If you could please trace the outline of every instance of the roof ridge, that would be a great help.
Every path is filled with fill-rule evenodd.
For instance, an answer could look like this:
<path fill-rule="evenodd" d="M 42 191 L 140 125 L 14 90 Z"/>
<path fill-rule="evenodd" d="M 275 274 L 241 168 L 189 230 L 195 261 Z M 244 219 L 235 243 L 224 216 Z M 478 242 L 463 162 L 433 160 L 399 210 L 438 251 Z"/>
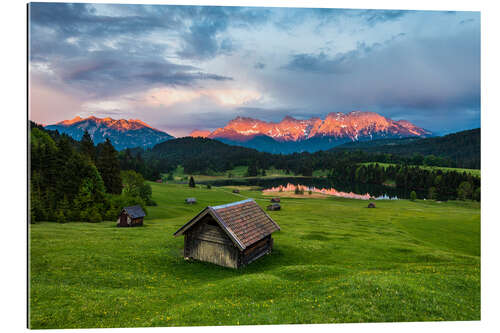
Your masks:
<path fill-rule="evenodd" d="M 216 210 L 224 208 L 230 207 L 244 203 L 249 202 L 254 202 L 256 201 L 252 198 L 250 198 L 236 202 L 234 202 L 226 204 L 215 206 L 208 206 L 211 208 L 215 210 Z"/>

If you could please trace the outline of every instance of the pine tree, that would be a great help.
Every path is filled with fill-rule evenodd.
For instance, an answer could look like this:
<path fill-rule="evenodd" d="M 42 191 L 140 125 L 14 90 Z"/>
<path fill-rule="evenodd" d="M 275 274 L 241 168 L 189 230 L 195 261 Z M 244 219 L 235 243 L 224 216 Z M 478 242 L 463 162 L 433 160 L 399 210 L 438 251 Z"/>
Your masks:
<path fill-rule="evenodd" d="M 472 198 L 473 191 L 472 186 L 469 182 L 465 181 L 461 183 L 460 184 L 457 191 L 458 197 L 461 200 L 465 200 L 471 198 Z"/>
<path fill-rule="evenodd" d="M 436 199 L 436 188 L 433 186 L 428 189 L 428 195 L 429 199 Z"/>
<path fill-rule="evenodd" d="M 95 161 L 96 154 L 96 150 L 92 138 L 87 130 L 85 130 L 85 131 L 80 142 L 80 150 L 83 154 L 87 156 L 93 161 Z"/>
<path fill-rule="evenodd" d="M 66 195 L 64 195 L 63 200 L 59 202 L 58 203 L 58 210 L 64 215 L 64 219 L 57 222 L 66 222 L 71 214 L 70 210 L 71 208 L 68 200 Z"/>
<path fill-rule="evenodd" d="M 96 165 L 104 183 L 106 190 L 106 192 L 114 194 L 120 194 L 122 191 L 122 181 L 120 175 L 120 167 L 118 157 L 118 153 L 112 145 L 108 137 L 105 142 L 99 145 L 99 153 L 97 157 Z"/>
<path fill-rule="evenodd" d="M 195 187 L 195 182 L 193 176 L 191 176 L 189 180 L 189 187 L 195 188 L 193 187 Z"/>
<path fill-rule="evenodd" d="M 258 171 L 257 164 L 254 162 L 250 164 L 248 168 L 246 176 L 247 175 L 249 177 L 254 177 L 258 175 Z"/>
<path fill-rule="evenodd" d="M 476 188 L 473 195 L 473 199 L 477 201 L 480 201 L 480 187 L 479 187 L 477 188 Z"/>

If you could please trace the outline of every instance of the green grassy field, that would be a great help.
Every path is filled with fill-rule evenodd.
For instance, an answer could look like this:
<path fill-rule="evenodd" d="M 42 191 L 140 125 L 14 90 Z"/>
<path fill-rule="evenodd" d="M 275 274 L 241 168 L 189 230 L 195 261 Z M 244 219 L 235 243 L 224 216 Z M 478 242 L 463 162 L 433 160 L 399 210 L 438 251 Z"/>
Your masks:
<path fill-rule="evenodd" d="M 448 167 L 432 166 L 417 166 L 422 169 L 431 170 L 441 170 L 445 172 L 453 171 L 461 173 L 465 172 L 477 177 L 480 177 L 481 173 L 481 169 L 475 169 L 455 168 Z M 381 166 L 387 167 L 391 165 L 396 165 L 398 164 L 386 163 L 377 163 Z M 361 163 L 365 165 L 376 164 L 376 162 L 368 162 L 364 163 Z"/>
<path fill-rule="evenodd" d="M 149 208 L 144 228 L 115 228 L 115 222 L 58 224 L 49 222 L 30 225 L 30 327 L 35 328 L 67 328 L 254 324 L 469 320 L 480 320 L 480 206 L 476 202 L 392 201 L 376 201 L 376 209 L 366 209 L 367 201 L 336 198 L 317 199 L 303 198 L 282 198 L 282 211 L 269 212 L 282 228 L 272 236 L 276 239 L 273 253 L 238 271 L 200 262 L 185 262 L 182 256 L 183 239 L 171 236 L 178 228 L 206 206 L 226 203 L 251 197 L 264 207 L 269 201 L 261 193 L 242 189 L 239 196 L 224 188 L 189 188 L 184 185 L 151 184 L 154 199 L 159 205 Z M 197 198 L 199 203 L 190 207 L 182 202 L 188 196 Z"/>

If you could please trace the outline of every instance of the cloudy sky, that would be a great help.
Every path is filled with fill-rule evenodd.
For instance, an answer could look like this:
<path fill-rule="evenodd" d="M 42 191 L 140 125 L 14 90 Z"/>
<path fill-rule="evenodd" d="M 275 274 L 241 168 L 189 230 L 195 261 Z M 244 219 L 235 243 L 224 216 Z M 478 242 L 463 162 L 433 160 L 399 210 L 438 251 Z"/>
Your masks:
<path fill-rule="evenodd" d="M 153 126 L 176 136 L 188 135 L 194 129 L 212 129 L 223 126 L 236 116 L 247 116 L 277 122 L 288 114 L 300 119 L 314 116 L 323 118 L 330 112 L 373 111 L 396 120 L 405 119 L 434 132 L 442 134 L 480 126 L 480 13 L 474 12 L 403 11 L 279 8 L 170 6 L 40 3 L 32 3 L 30 7 L 30 119 L 43 124 L 50 124 L 79 115 L 143 120 Z"/>

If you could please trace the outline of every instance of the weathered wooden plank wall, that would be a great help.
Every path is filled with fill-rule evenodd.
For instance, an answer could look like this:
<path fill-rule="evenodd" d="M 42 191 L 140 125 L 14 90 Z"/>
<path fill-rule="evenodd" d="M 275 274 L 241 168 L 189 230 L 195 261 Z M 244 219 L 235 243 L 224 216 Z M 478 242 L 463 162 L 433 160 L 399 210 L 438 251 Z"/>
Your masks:
<path fill-rule="evenodd" d="M 207 216 L 185 234 L 185 244 L 184 255 L 186 257 L 209 262 L 227 267 L 236 268 L 238 267 L 238 250 L 226 234 L 216 223 L 210 216 Z"/>

